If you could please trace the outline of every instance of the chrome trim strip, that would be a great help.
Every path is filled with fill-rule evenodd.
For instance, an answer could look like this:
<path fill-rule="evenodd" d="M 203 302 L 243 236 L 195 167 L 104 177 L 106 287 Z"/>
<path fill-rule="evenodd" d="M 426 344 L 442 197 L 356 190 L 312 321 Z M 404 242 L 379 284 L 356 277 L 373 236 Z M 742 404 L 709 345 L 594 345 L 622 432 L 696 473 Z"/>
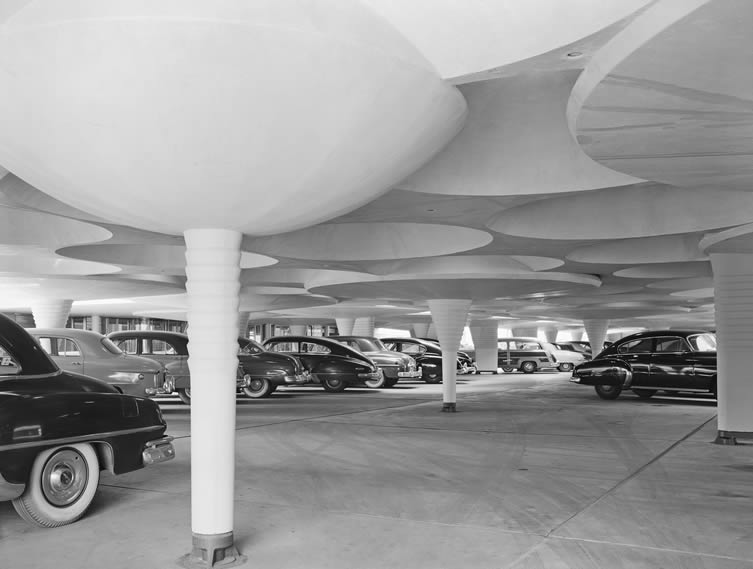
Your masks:
<path fill-rule="evenodd" d="M 41 439 L 33 441 L 18 443 L 12 443 L 0 446 L 0 451 L 11 450 L 47 445 L 58 446 L 56 445 L 74 444 L 80 442 L 85 442 L 120 435 L 125 435 L 151 431 L 162 429 L 163 425 L 142 427 L 117 431 L 106 432 L 56 439 Z"/>

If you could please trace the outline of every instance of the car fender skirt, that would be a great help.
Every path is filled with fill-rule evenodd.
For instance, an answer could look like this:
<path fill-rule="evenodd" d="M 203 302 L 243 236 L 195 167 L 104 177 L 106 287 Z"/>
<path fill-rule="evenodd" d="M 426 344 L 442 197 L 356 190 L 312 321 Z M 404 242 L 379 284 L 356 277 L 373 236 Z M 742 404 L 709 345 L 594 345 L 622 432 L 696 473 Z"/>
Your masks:
<path fill-rule="evenodd" d="M 13 500 L 22 495 L 25 489 L 25 484 L 19 483 L 13 483 L 6 481 L 4 477 L 0 473 L 0 501 L 8 501 Z"/>

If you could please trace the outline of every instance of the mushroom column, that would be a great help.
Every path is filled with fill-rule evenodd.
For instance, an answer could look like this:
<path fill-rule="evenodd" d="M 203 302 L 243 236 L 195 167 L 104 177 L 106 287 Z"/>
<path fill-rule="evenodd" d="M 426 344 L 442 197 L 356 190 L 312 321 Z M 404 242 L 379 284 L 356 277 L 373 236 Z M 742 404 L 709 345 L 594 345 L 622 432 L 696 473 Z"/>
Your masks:
<path fill-rule="evenodd" d="M 604 342 L 606 338 L 609 320 L 605 319 L 584 319 L 584 326 L 590 344 L 593 357 L 602 351 Z"/>
<path fill-rule="evenodd" d="M 753 385 L 750 380 L 750 356 L 753 345 L 753 254 L 714 253 L 710 255 L 713 270 L 716 325 L 718 344 L 717 379 L 718 435 L 716 442 L 720 444 L 735 444 L 738 438 L 753 438 Z"/>
<path fill-rule="evenodd" d="M 285 233 L 326 221 L 363 205 L 395 185 L 436 154 L 462 127 L 467 110 L 464 98 L 406 38 L 365 4 L 343 0 L 322 0 L 133 2 L 117 0 L 64 3 L 54 0 L 17 3 L 0 14 L 0 165 L 54 198 L 115 224 L 186 237 L 192 388 L 203 402 L 192 406 L 193 555 L 183 562 L 198 567 L 239 562 L 232 544 L 234 385 L 237 355 L 240 238 Z M 218 382 L 226 388 L 208 394 Z"/>
<path fill-rule="evenodd" d="M 191 413 L 191 488 L 193 551 L 183 559 L 186 566 L 212 565 L 217 561 L 245 561 L 235 548 L 233 540 L 235 428 L 235 374 L 237 366 L 240 275 L 240 247 L 242 235 L 236 231 L 217 229 L 199 229 L 185 231 L 188 314 L 189 326 L 187 332 L 191 349 L 188 363 L 191 375 L 192 398 Z"/>
<path fill-rule="evenodd" d="M 375 318 L 372 316 L 368 316 L 366 317 L 360 317 L 356 319 L 352 331 L 352 335 L 363 336 L 373 336 L 374 332 L 375 322 Z"/>
<path fill-rule="evenodd" d="M 498 324 L 496 320 L 488 321 L 476 321 L 471 324 L 470 329 L 475 348 L 475 358 L 477 369 L 481 372 L 489 372 L 496 373 L 498 366 Z"/>
<path fill-rule="evenodd" d="M 456 387 L 457 353 L 465 324 L 471 304 L 471 300 L 451 299 L 435 299 L 427 301 L 429 306 L 442 351 L 443 403 L 442 411 L 456 412 Z"/>
<path fill-rule="evenodd" d="M 73 301 L 68 299 L 38 299 L 32 303 L 31 308 L 36 328 L 64 328 L 69 316 Z"/>

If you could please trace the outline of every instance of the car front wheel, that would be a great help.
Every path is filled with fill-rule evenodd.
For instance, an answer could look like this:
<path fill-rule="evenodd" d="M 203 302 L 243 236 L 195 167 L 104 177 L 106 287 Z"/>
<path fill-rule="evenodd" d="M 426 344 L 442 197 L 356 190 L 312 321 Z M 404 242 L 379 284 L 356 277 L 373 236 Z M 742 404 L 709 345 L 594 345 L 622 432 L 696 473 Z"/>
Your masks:
<path fill-rule="evenodd" d="M 19 515 L 28 522 L 44 527 L 56 527 L 71 523 L 79 519 L 85 513 L 92 501 L 96 492 L 99 480 L 99 464 L 95 450 L 91 445 L 82 443 L 50 449 L 41 452 L 35 459 L 27 486 L 23 494 L 11 502 Z"/>
<path fill-rule="evenodd" d="M 251 378 L 247 386 L 242 389 L 246 397 L 253 398 L 263 398 L 267 397 L 275 390 L 275 386 L 267 378 Z"/>
<path fill-rule="evenodd" d="M 322 386 L 324 390 L 329 392 L 336 393 L 344 391 L 347 385 L 341 378 L 334 376 L 327 376 L 321 379 Z"/>
<path fill-rule="evenodd" d="M 435 371 L 431 370 L 424 370 L 423 375 L 423 379 L 426 383 L 435 384 L 441 382 L 441 374 Z"/>
<path fill-rule="evenodd" d="M 619 397 L 622 390 L 622 386 L 602 385 L 595 385 L 594 388 L 598 396 L 603 399 L 608 400 L 613 400 Z"/>
<path fill-rule="evenodd" d="M 364 381 L 365 385 L 370 388 L 379 388 L 386 387 L 387 380 L 382 373 L 378 379 L 372 379 Z"/>
<path fill-rule="evenodd" d="M 572 363 L 568 362 L 562 362 L 564 363 L 560 363 L 558 367 L 559 371 L 563 372 L 567 372 L 572 371 L 573 367 L 574 367 Z"/>
<path fill-rule="evenodd" d="M 532 362 L 528 361 L 521 363 L 520 369 L 522 372 L 527 374 L 534 373 L 536 370 L 536 364 Z"/>

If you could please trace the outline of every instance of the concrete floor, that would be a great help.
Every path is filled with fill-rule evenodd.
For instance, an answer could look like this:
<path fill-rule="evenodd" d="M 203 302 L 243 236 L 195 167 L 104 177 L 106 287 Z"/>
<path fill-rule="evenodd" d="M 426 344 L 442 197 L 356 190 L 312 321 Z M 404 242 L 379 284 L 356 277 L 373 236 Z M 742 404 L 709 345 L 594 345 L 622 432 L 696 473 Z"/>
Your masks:
<path fill-rule="evenodd" d="M 266 401 L 238 400 L 235 540 L 252 568 L 366 569 L 371 568 L 609 569 L 632 568 L 693 569 L 753 569 L 753 445 L 721 446 L 711 444 L 716 432 L 716 403 L 701 399 L 659 397 L 646 401 L 628 394 L 615 401 L 601 401 L 590 388 L 569 384 L 566 374 L 461 376 L 458 387 L 458 414 L 441 413 L 441 385 L 403 384 L 392 390 L 353 389 L 337 395 L 310 388 L 281 391 Z M 174 461 L 119 477 L 105 475 L 92 508 L 84 519 L 67 527 L 48 530 L 27 526 L 7 503 L 0 503 L 0 567 L 11 569 L 159 569 L 177 567 L 175 561 L 190 550 L 189 411 L 175 400 L 161 403 L 179 454 Z"/>

